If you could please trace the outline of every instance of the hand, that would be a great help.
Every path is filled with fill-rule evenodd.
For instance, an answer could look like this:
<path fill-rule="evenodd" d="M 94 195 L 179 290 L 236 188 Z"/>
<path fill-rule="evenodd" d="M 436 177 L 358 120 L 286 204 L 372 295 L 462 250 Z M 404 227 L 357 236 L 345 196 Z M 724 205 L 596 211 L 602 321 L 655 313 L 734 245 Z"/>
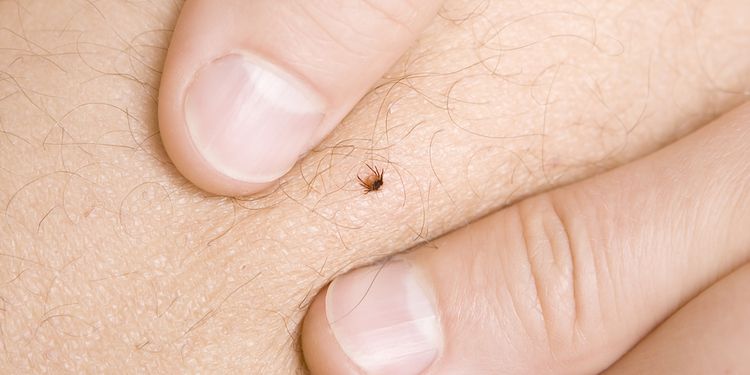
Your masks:
<path fill-rule="evenodd" d="M 750 371 L 748 348 L 750 341 L 750 300 L 746 297 L 750 274 L 750 173 L 750 103 L 741 107 L 675 143 L 647 157 L 594 178 L 532 197 L 387 262 L 356 270 L 335 280 L 318 296 L 308 312 L 303 331 L 303 352 L 313 374 L 484 374 L 517 373 L 584 374 L 601 372 L 614 364 L 608 373 L 710 373 L 720 369 L 734 374 Z"/>

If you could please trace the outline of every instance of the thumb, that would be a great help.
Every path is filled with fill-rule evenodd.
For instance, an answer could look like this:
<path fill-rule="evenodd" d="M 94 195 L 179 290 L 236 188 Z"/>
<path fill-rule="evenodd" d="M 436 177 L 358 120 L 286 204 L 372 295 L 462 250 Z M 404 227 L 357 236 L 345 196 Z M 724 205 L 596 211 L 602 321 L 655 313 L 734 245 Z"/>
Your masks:
<path fill-rule="evenodd" d="M 605 369 L 668 315 L 715 280 L 746 261 L 750 255 L 750 154 L 750 103 L 655 154 L 595 178 L 530 198 L 438 239 L 433 246 L 421 248 L 386 263 L 357 270 L 337 278 L 313 302 L 305 319 L 302 334 L 303 352 L 312 374 L 491 374 L 596 373 Z"/>
<path fill-rule="evenodd" d="M 296 161 L 324 138 L 342 119 L 368 90 L 405 51 L 438 12 L 441 0 L 334 0 L 312 1 L 274 0 L 187 0 L 184 5 L 175 29 L 164 68 L 159 97 L 159 116 L 160 130 L 166 150 L 181 173 L 202 189 L 218 194 L 241 195 L 253 193 L 268 187 L 292 168 Z"/>

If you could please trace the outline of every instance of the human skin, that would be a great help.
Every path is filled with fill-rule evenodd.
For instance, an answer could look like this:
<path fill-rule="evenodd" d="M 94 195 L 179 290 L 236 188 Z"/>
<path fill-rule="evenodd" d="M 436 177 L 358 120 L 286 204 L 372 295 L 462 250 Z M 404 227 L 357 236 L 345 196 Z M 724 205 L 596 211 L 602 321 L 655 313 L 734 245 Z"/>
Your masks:
<path fill-rule="evenodd" d="M 232 199 L 203 193 L 179 175 L 165 155 L 156 130 L 156 88 L 169 37 L 181 4 L 167 1 L 136 4 L 114 1 L 0 2 L 0 206 L 3 210 L 0 238 L 3 371 L 115 371 L 294 373 L 301 365 L 296 341 L 299 323 L 313 295 L 335 275 L 427 241 L 530 194 L 598 173 L 660 148 L 738 104 L 750 80 L 750 63 L 740 47 L 748 42 L 750 30 L 740 22 L 749 9 L 742 0 L 682 5 L 546 1 L 537 3 L 449 3 L 419 41 L 330 137 L 283 178 L 279 187 L 259 197 Z M 379 193 L 363 195 L 355 176 L 366 173 L 365 162 L 387 168 L 385 184 Z"/>

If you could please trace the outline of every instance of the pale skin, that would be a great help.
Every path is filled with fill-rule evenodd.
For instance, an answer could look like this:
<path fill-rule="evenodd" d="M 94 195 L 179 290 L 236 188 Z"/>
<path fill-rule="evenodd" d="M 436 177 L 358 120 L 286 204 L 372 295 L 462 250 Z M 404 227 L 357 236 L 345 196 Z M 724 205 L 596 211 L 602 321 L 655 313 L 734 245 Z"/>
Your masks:
<path fill-rule="evenodd" d="M 235 199 L 204 192 L 180 175 L 165 152 L 158 130 L 157 100 L 162 68 L 182 1 L 0 1 L 0 372 L 114 372 L 303 373 L 300 325 L 313 300 L 305 341 L 322 343 L 304 354 L 314 373 L 356 373 L 320 323 L 320 290 L 339 274 L 415 247 L 414 262 L 442 264 L 430 270 L 461 280 L 469 264 L 482 261 L 481 248 L 496 246 L 485 236 L 455 262 L 424 260 L 431 247 L 460 248 L 479 226 L 438 237 L 529 196 L 577 181 L 584 181 L 488 216 L 487 225 L 512 228 L 514 211 L 535 211 L 547 198 L 569 203 L 580 191 L 603 185 L 614 196 L 636 197 L 651 189 L 706 202 L 704 226 L 694 248 L 676 233 L 663 253 L 622 261 L 624 293 L 636 297 L 601 306 L 613 316 L 622 311 L 629 318 L 591 322 L 585 339 L 560 357 L 539 331 L 517 335 L 509 328 L 507 347 L 472 332 L 472 324 L 459 320 L 451 345 L 493 358 L 486 363 L 470 361 L 475 368 L 513 369 L 530 373 L 575 371 L 625 373 L 705 368 L 747 369 L 748 306 L 744 288 L 750 278 L 748 233 L 747 154 L 747 106 L 715 124 L 704 126 L 747 100 L 750 83 L 750 27 L 742 22 L 750 7 L 745 0 L 705 2 L 556 1 L 528 2 L 447 2 L 420 34 L 420 38 L 330 134 L 283 178 L 258 194 Z M 616 201 L 625 228 L 641 214 L 655 217 L 653 228 L 662 229 L 659 218 L 676 216 L 673 205 L 692 202 L 653 198 L 647 211 L 627 212 L 630 201 Z M 387 170 L 381 190 L 364 195 L 356 175 L 367 176 L 366 163 Z M 702 127 L 702 131 L 671 148 L 591 181 L 586 179 L 645 156 Z M 517 270 L 529 263 L 525 254 L 507 250 L 497 269 Z M 720 173 L 712 185 L 732 202 L 720 205 L 699 183 L 708 172 Z M 695 191 L 655 171 L 659 165 L 695 183 Z M 648 241 L 624 230 L 616 240 L 633 248 Z M 510 285 L 528 285 L 522 275 Z M 512 349 L 534 355 L 511 356 Z M 699 337 L 701 346 L 684 337 Z M 703 331 L 683 327 L 713 327 Z"/>

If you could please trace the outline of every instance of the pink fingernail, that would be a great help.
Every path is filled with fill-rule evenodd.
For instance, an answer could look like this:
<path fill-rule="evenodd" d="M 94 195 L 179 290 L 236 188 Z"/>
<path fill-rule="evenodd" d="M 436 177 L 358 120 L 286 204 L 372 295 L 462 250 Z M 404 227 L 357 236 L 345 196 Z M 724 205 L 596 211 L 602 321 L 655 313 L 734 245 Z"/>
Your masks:
<path fill-rule="evenodd" d="M 418 374 L 430 366 L 437 356 L 442 340 L 438 318 L 431 299 L 420 284 L 411 265 L 405 261 L 392 261 L 382 266 L 374 266 L 356 270 L 335 279 L 328 288 L 326 299 L 327 318 L 333 333 L 342 349 L 352 361 L 367 374 L 378 375 L 382 374 L 403 375 Z"/>
<path fill-rule="evenodd" d="M 185 117 L 192 141 L 205 160 L 218 171 L 229 177 L 242 181 L 260 183 L 273 181 L 283 176 L 310 147 L 310 140 L 323 119 L 324 103 L 319 97 L 297 79 L 271 64 L 249 55 L 231 54 L 213 61 L 198 71 L 187 91 L 184 105 Z"/>

